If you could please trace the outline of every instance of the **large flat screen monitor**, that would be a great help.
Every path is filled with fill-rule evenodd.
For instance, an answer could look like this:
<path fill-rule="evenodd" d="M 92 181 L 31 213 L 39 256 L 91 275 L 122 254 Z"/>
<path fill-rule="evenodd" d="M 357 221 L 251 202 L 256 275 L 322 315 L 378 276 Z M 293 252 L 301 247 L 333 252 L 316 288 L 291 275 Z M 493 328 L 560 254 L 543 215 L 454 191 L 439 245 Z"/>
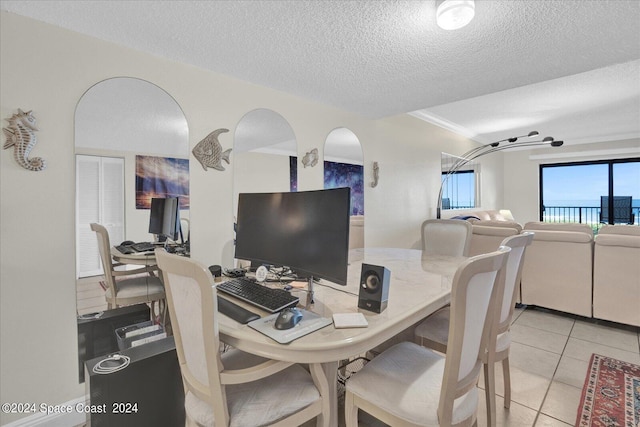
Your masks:
<path fill-rule="evenodd" d="M 346 285 L 349 247 L 350 188 L 339 188 L 326 190 L 280 193 L 239 193 L 236 237 L 235 258 L 280 267 L 290 267 L 299 277 L 325 279 L 338 284 Z"/>
<path fill-rule="evenodd" d="M 149 233 L 159 236 L 163 238 L 169 238 L 177 242 L 180 230 L 179 197 L 171 198 L 152 198 L 151 205 L 149 227 Z"/>

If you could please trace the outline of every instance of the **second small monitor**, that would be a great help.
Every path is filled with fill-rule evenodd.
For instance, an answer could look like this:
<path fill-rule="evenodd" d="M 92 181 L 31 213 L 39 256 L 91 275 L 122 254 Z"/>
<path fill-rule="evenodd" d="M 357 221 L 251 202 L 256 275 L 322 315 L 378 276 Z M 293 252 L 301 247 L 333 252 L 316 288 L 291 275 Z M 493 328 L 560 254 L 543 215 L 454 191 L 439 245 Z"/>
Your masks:
<path fill-rule="evenodd" d="M 167 238 L 177 241 L 180 233 L 180 224 L 179 201 L 179 197 L 173 197 L 169 198 L 152 198 L 151 205 L 149 225 L 149 233 L 159 236 L 160 240 Z"/>

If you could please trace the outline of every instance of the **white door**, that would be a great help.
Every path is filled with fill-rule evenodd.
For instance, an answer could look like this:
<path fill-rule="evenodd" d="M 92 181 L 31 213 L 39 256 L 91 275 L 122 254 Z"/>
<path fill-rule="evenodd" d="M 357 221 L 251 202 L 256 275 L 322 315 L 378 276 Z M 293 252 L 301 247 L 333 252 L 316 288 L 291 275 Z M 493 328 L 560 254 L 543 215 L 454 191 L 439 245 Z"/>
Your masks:
<path fill-rule="evenodd" d="M 102 274 L 102 269 L 96 235 L 90 228 L 90 224 L 94 222 L 102 225 L 108 230 L 110 239 L 112 245 L 118 244 L 124 239 L 125 231 L 124 222 L 125 218 L 124 209 L 124 159 L 120 158 L 80 155 L 76 155 L 76 262 L 78 278 L 98 275 Z"/>

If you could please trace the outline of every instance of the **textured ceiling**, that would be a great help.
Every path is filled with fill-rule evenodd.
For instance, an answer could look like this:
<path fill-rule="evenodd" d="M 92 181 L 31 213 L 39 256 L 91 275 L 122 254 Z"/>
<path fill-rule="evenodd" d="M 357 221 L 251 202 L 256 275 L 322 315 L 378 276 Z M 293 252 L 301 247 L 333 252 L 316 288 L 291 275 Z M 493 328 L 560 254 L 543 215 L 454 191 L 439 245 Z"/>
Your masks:
<path fill-rule="evenodd" d="M 435 0 L 417 1 L 102 1 L 1 1 L 3 9 L 109 41 L 283 91 L 369 117 L 376 118 L 421 110 L 414 115 L 453 129 L 483 143 L 535 129 L 569 143 L 601 141 L 640 137 L 640 0 L 553 1 L 549 0 L 476 0 L 476 17 L 468 26 L 456 31 L 441 30 L 435 23 Z"/>

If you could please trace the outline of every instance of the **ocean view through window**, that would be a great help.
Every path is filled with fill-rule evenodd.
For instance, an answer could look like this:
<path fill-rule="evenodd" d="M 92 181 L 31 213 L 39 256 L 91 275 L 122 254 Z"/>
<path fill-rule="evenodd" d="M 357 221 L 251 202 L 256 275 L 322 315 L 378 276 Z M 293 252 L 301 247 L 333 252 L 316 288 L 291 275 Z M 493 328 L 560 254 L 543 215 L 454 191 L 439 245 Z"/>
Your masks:
<path fill-rule="evenodd" d="M 462 167 L 454 172 L 450 173 L 451 168 L 462 158 L 449 154 L 443 152 L 441 156 L 442 180 L 442 209 L 465 209 L 478 207 L 480 202 L 480 191 L 478 183 L 479 181 L 480 167 L 474 160 L 467 163 Z"/>
<path fill-rule="evenodd" d="M 577 222 L 591 225 L 595 234 L 604 223 L 640 225 L 640 158 L 601 161 L 581 162 L 540 165 L 540 220 L 547 222 Z"/>

